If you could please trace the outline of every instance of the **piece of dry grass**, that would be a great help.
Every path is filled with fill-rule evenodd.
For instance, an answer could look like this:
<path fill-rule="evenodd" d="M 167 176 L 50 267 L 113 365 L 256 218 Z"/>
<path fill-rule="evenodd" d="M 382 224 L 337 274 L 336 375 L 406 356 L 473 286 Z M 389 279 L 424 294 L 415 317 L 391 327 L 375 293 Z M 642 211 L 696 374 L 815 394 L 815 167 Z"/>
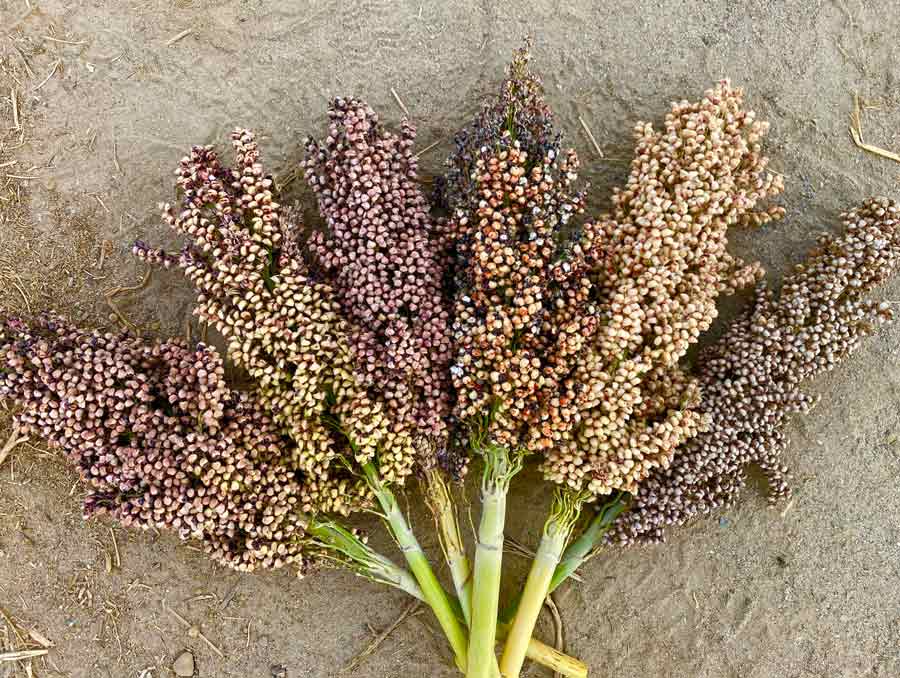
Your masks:
<path fill-rule="evenodd" d="M 427 153 L 427 152 L 431 150 L 441 143 L 444 140 L 440 139 L 435 141 L 416 153 L 416 157 L 420 157 Z"/>
<path fill-rule="evenodd" d="M 18 95 L 15 88 L 10 87 L 10 98 L 11 100 L 14 128 L 17 132 L 21 128 L 19 116 L 18 103 Z"/>
<path fill-rule="evenodd" d="M 131 286 L 119 286 L 108 290 L 104 293 L 107 298 L 114 298 L 124 294 L 142 290 L 148 285 L 151 279 L 153 270 L 152 268 L 148 268 L 142 280 L 139 284 Z"/>
<path fill-rule="evenodd" d="M 591 130 L 588 126 L 585 120 L 580 116 L 578 117 L 579 122 L 587 135 L 593 146 L 596 153 L 599 158 L 604 158 L 604 154 L 601 149 L 598 143 Z"/>
<path fill-rule="evenodd" d="M 54 644 L 42 634 L 35 629 L 27 631 L 27 639 L 12 618 L 1 606 L 0 615 L 5 625 L 4 633 L 5 637 L 4 647 L 0 647 L 0 663 L 7 662 L 23 662 L 25 674 L 28 678 L 33 678 L 35 674 L 32 660 L 49 654 L 49 650 Z M 10 630 L 15 638 L 15 644 L 10 642 Z M 35 648 L 32 644 L 38 644 L 40 648 Z M 16 644 L 19 648 L 15 649 Z"/>
<path fill-rule="evenodd" d="M 117 137 L 116 139 L 115 131 L 113 131 L 113 159 L 116 170 L 119 174 L 123 174 L 121 166 L 119 161 L 118 154 Z"/>
<path fill-rule="evenodd" d="M 352 674 L 365 659 L 376 651 L 379 646 L 407 619 L 420 613 L 420 601 L 414 600 L 405 608 L 393 623 L 382 632 L 378 634 L 363 650 L 352 658 L 342 671 L 342 675 L 347 675 Z"/>
<path fill-rule="evenodd" d="M 29 637 L 35 642 L 45 648 L 51 648 L 55 644 L 44 635 L 36 629 L 29 629 L 28 632 Z"/>
<path fill-rule="evenodd" d="M 5 267 L 0 272 L 0 278 L 4 278 L 8 280 L 9 284 L 19 293 L 24 303 L 26 312 L 30 315 L 32 311 L 30 300 L 26 292 L 23 284 L 21 278 L 18 273 L 11 268 Z"/>
<path fill-rule="evenodd" d="M 117 569 L 121 569 L 121 559 L 116 536 L 115 531 L 111 528 L 109 528 L 109 532 L 111 537 L 113 549 L 114 557 L 114 564 Z"/>
<path fill-rule="evenodd" d="M 553 619 L 555 642 L 555 648 L 561 653 L 565 653 L 565 646 L 563 624 L 561 616 L 552 594 L 547 596 L 545 601 L 545 605 L 549 610 Z M 554 678 L 563 678 L 562 674 L 558 672 L 554 672 Z"/>
<path fill-rule="evenodd" d="M 193 29 L 189 28 L 182 31 L 171 38 L 166 42 L 166 46 L 171 46 L 193 33 Z"/>
<path fill-rule="evenodd" d="M 49 651 L 46 649 L 36 649 L 32 650 L 23 650 L 0 653 L 0 662 L 20 661 L 47 655 Z"/>
<path fill-rule="evenodd" d="M 176 611 L 168 606 L 164 599 L 162 603 L 164 609 L 168 611 L 181 623 L 186 627 L 188 636 L 192 638 L 199 638 L 204 641 L 211 650 L 222 659 L 225 659 L 225 655 L 222 650 L 205 635 L 201 630 L 199 626 L 190 622 Z"/>
<path fill-rule="evenodd" d="M 900 154 L 864 142 L 862 133 L 860 100 L 858 93 L 854 93 L 854 109 L 850 117 L 850 125 L 849 129 L 852 140 L 856 146 L 868 152 L 893 161 L 900 163 Z"/>
<path fill-rule="evenodd" d="M 33 70 L 32 70 L 28 61 L 21 49 L 17 46 L 13 45 L 14 50 L 18 53 L 24 67 L 30 78 L 35 79 L 35 74 Z"/>
<path fill-rule="evenodd" d="M 75 41 L 63 39 L 44 35 L 42 39 L 49 41 L 61 44 L 79 46 L 88 44 L 86 41 Z"/>
<path fill-rule="evenodd" d="M 0 467 L 4 463 L 7 458 L 14 448 L 28 439 L 28 436 L 22 435 L 18 428 L 14 427 L 9 438 L 0 450 Z"/>
<path fill-rule="evenodd" d="M 106 291 L 104 294 L 107 304 L 112 311 L 114 315 L 122 324 L 126 329 L 136 332 L 138 327 L 126 317 L 115 303 L 113 299 L 119 296 L 144 289 L 149 283 L 151 279 L 153 270 L 152 268 L 148 268 L 142 281 L 138 285 L 128 286 L 119 286 Z"/>
<path fill-rule="evenodd" d="M 0 615 L 8 628 L 11 629 L 19 644 L 25 644 L 24 638 L 17 626 L 12 619 L 10 614 L 2 607 L 0 607 Z"/>
<path fill-rule="evenodd" d="M 57 59 L 52 66 L 50 71 L 43 81 L 34 88 L 35 92 L 39 90 L 50 80 L 60 67 L 62 65 L 62 61 L 59 59 Z"/>
<path fill-rule="evenodd" d="M 392 87 L 390 90 L 394 98 L 402 110 L 404 114 L 407 118 L 411 118 L 411 115 L 408 109 L 394 88 Z"/>
<path fill-rule="evenodd" d="M 513 538 L 507 535 L 504 540 L 504 550 L 510 554 L 533 560 L 537 554 L 535 552 Z M 569 578 L 577 582 L 583 582 L 583 578 L 576 572 L 570 575 Z"/>

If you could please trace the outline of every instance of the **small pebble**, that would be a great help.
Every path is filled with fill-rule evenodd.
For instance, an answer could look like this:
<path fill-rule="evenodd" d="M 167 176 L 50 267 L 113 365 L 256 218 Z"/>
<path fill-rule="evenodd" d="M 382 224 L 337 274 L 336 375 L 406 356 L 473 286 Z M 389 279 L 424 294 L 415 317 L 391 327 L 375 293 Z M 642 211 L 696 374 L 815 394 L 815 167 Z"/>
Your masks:
<path fill-rule="evenodd" d="M 191 652 L 186 651 L 177 657 L 173 664 L 172 669 L 176 676 L 184 678 L 189 678 L 194 675 L 195 667 L 195 663 L 194 658 Z"/>

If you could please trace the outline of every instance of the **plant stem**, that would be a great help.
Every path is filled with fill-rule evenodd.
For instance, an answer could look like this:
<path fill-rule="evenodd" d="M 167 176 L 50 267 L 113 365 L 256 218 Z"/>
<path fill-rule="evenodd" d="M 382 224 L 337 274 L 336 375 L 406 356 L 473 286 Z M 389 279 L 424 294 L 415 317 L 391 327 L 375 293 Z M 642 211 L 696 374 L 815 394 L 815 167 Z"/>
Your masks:
<path fill-rule="evenodd" d="M 575 657 L 567 655 L 552 647 L 532 637 L 528 643 L 527 658 L 536 663 L 563 675 L 567 678 L 585 678 L 588 674 L 588 666 Z M 497 625 L 497 639 L 501 641 L 507 638 L 512 624 L 502 623 Z"/>
<path fill-rule="evenodd" d="M 552 580 L 580 511 L 585 496 L 565 490 L 556 493 L 550 515 L 544 527 L 542 538 L 527 579 L 515 618 L 511 627 L 500 663 L 501 674 L 506 678 L 518 678 L 526 656 L 528 644 L 547 595 Z"/>
<path fill-rule="evenodd" d="M 314 537 L 321 546 L 337 561 L 360 576 L 367 578 L 375 582 L 385 584 L 399 589 L 418 599 L 424 599 L 418 583 L 408 570 L 401 567 L 366 544 L 356 535 L 338 523 L 328 519 L 311 518 L 307 525 L 307 533 Z"/>
<path fill-rule="evenodd" d="M 472 585 L 471 565 L 465 550 L 460 531 L 457 514 L 449 489 L 440 472 L 433 468 L 426 474 L 426 496 L 436 522 L 439 536 L 466 626 L 471 625 Z"/>
<path fill-rule="evenodd" d="M 388 487 L 383 485 L 371 461 L 363 467 L 368 481 L 381 505 L 387 523 L 423 593 L 425 600 L 432 609 L 454 652 L 457 663 L 461 670 L 467 665 L 467 644 L 464 630 L 455 613 L 449 598 L 437 579 L 419 543 L 415 537 L 395 497 Z"/>
<path fill-rule="evenodd" d="M 620 493 L 600 508 L 580 536 L 567 547 L 553 575 L 548 591 L 548 595 L 553 592 L 581 566 L 594 552 L 600 541 L 619 515 L 627 509 L 628 505 L 627 495 Z"/>
<path fill-rule="evenodd" d="M 528 641 L 527 658 L 567 678 L 588 678 L 588 668 L 586 664 L 578 659 L 567 655 L 533 638 Z"/>
<path fill-rule="evenodd" d="M 470 651 L 467 678 L 489 678 L 493 675 L 492 666 L 496 659 L 495 650 L 497 617 L 501 572 L 506 493 L 485 493 L 482 499 L 482 514 L 479 532 L 479 539 L 476 549 L 473 591 L 472 618 L 470 628 Z"/>
<path fill-rule="evenodd" d="M 329 518 L 307 518 L 307 533 L 336 560 L 355 573 L 372 581 L 394 587 L 427 604 L 425 594 L 412 574 L 375 550 L 339 523 Z M 528 647 L 528 659 L 559 672 L 568 677 L 577 678 L 586 675 L 586 667 L 578 660 L 563 654 L 533 638 Z M 508 625 L 498 627 L 498 637 L 503 639 L 508 631 Z M 462 609 L 454 609 L 457 618 L 462 619 Z"/>
<path fill-rule="evenodd" d="M 619 515 L 627 509 L 629 504 L 629 496 L 625 493 L 619 493 L 599 509 L 579 537 L 566 548 L 554 573 L 548 591 L 548 595 L 552 593 L 571 576 L 588 560 L 595 554 L 600 541 Z M 509 626 L 515 616 L 521 598 L 521 594 L 504 608 L 500 616 L 500 623 Z"/>
<path fill-rule="evenodd" d="M 482 509 L 474 567 L 472 614 L 469 641 L 469 660 L 466 674 L 468 678 L 493 678 L 496 660 L 495 649 L 504 536 L 506 501 L 510 480 L 521 467 L 521 458 L 517 456 L 513 459 L 504 447 L 489 445 L 482 450 L 485 466 L 482 484 Z"/>

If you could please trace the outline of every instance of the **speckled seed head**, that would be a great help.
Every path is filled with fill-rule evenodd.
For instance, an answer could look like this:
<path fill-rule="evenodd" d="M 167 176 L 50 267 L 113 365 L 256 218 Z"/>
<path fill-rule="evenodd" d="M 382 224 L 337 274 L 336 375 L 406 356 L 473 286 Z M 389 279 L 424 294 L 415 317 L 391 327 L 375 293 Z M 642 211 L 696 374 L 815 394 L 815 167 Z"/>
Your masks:
<path fill-rule="evenodd" d="M 449 414 L 449 392 L 448 365 L 451 354 L 448 305 L 442 292 L 447 263 L 445 231 L 432 216 L 417 181 L 417 157 L 413 151 L 415 128 L 405 120 L 398 135 L 385 130 L 373 109 L 360 100 L 337 98 L 330 104 L 328 136 L 322 141 L 306 140 L 305 176 L 315 195 L 326 226 L 312 235 L 309 245 L 352 328 L 348 339 L 358 380 L 370 391 L 377 391 L 385 403 L 385 414 L 416 429 L 419 464 L 427 468 L 439 461 L 434 451 L 447 449 L 447 422 Z"/>
<path fill-rule="evenodd" d="M 552 266 L 560 254 L 560 240 L 584 209 L 582 196 L 576 185 L 578 160 L 574 152 L 561 153 L 539 78 L 530 71 L 528 45 L 516 52 L 498 96 L 487 102 L 473 122 L 456 136 L 456 149 L 449 159 L 443 199 L 451 211 L 450 227 L 456 256 L 454 326 L 456 356 L 450 369 L 457 395 L 456 417 L 469 425 L 488 426 L 487 434 L 497 443 L 516 449 L 522 445 L 542 387 L 544 328 Z"/>
<path fill-rule="evenodd" d="M 333 286 L 313 275 L 302 257 L 306 248 L 299 238 L 304 231 L 295 214 L 276 203 L 272 178 L 264 172 L 253 135 L 245 129 L 232 133 L 235 167 L 223 167 L 212 147 L 194 147 L 177 172 L 178 185 L 183 195 L 179 206 L 164 205 L 164 220 L 188 242 L 175 257 L 137 242 L 134 253 L 145 260 L 179 266 L 198 290 L 196 314 L 220 331 L 227 340 L 227 356 L 248 372 L 268 413 L 294 439 L 295 467 L 307 476 L 304 509 L 347 514 L 371 502 L 369 488 L 346 469 L 348 464 L 378 460 L 384 478 L 400 483 L 410 474 L 416 460 L 413 428 L 409 421 L 386 414 L 383 399 L 358 378 L 358 362 L 352 350 L 353 338 L 359 333 L 345 317 Z M 350 446 L 347 435 L 351 433 L 359 438 Z"/>
<path fill-rule="evenodd" d="M 514 52 L 506 73 L 506 77 L 497 94 L 483 103 L 480 113 L 471 123 L 454 136 L 455 149 L 447 162 L 448 169 L 441 181 L 437 183 L 435 202 L 451 211 L 465 204 L 479 201 L 477 188 L 471 181 L 475 166 L 486 150 L 496 150 L 497 146 L 506 147 L 515 139 L 525 152 L 535 159 L 543 158 L 551 151 L 558 153 L 562 135 L 555 129 L 552 112 L 544 98 L 544 89 L 540 77 L 531 70 L 531 39 L 526 39 L 525 44 Z"/>
<path fill-rule="evenodd" d="M 839 236 L 825 235 L 804 262 L 785 278 L 777 299 L 763 283 L 758 286 L 754 303 L 743 315 L 733 322 L 720 340 L 700 355 L 699 380 L 703 395 L 700 409 L 709 415 L 709 429 L 678 449 L 669 468 L 654 470 L 637 490 L 631 511 L 620 517 L 609 540 L 622 543 L 662 541 L 667 526 L 680 525 L 693 518 L 734 502 L 746 483 L 748 467 L 758 466 L 769 481 L 769 499 L 772 504 L 790 497 L 789 474 L 782 457 L 788 442 L 784 430 L 785 419 L 792 413 L 805 413 L 815 400 L 801 390 L 802 383 L 832 368 L 859 346 L 861 339 L 892 318 L 887 304 L 866 299 L 872 289 L 896 273 L 900 262 L 900 207 L 894 201 L 874 197 L 859 208 L 843 215 L 844 232 Z"/>
<path fill-rule="evenodd" d="M 0 313 L 0 399 L 10 399 L 16 407 L 15 424 L 63 452 L 92 490 L 83 503 L 86 516 L 107 512 L 127 526 L 173 529 L 182 539 L 196 538 L 217 562 L 241 571 L 290 566 L 304 571 L 306 543 L 304 518 L 298 510 L 305 494 L 302 477 L 294 471 L 290 449 L 279 433 L 279 428 L 252 396 L 231 391 L 224 382 L 222 360 L 215 350 L 198 343 L 193 349 L 179 342 L 148 343 L 129 335 L 80 331 L 58 317 L 17 318 Z"/>

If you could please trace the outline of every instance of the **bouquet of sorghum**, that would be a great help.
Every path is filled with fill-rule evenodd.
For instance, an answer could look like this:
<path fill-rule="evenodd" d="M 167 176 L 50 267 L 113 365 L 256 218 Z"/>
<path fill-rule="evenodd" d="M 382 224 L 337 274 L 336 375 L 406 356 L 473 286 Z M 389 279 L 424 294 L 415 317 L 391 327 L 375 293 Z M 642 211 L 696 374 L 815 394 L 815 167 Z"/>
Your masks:
<path fill-rule="evenodd" d="M 613 193 L 610 213 L 589 216 L 588 188 L 579 182 L 577 154 L 563 145 L 526 47 L 516 52 L 500 91 L 461 132 L 431 201 L 420 186 L 413 125 L 390 132 L 366 102 L 335 98 L 324 140 L 306 139 L 302 167 L 323 221 L 313 228 L 300 222 L 300 209 L 283 206 L 251 131 L 233 132 L 234 165 L 223 164 L 213 146 L 194 147 L 177 168 L 178 200 L 162 206 L 164 220 L 184 242 L 172 253 L 138 241 L 133 253 L 147 263 L 180 270 L 196 290 L 194 313 L 222 336 L 224 347 L 80 329 L 51 314 L 24 318 L 0 311 L 0 397 L 13 403 L 16 433 L 39 436 L 65 455 L 88 485 L 84 515 L 106 514 L 126 525 L 172 529 L 180 538 L 197 540 L 213 560 L 240 571 L 291 567 L 301 575 L 318 564 L 338 565 L 421 599 L 432 609 L 463 674 L 474 677 L 518 676 L 526 656 L 568 676 L 587 676 L 587 666 L 531 638 L 544 599 L 600 548 L 661 541 L 666 529 L 735 502 L 751 465 L 763 470 L 773 504 L 790 495 L 785 419 L 813 405 L 802 384 L 838 363 L 892 315 L 886 305 L 867 298 L 871 290 L 894 274 L 900 262 L 899 206 L 887 199 L 872 199 L 843 216 L 843 232 L 827 236 L 772 292 L 758 263 L 740 261 L 726 250 L 731 228 L 764 225 L 784 215 L 771 201 L 784 189 L 761 147 L 769 126 L 745 107 L 743 92 L 723 80 L 695 101 L 673 103 L 660 125 L 638 123 L 630 175 Z M 501 608 L 499 598 L 508 488 L 521 467 L 538 464 L 554 498 L 522 593 Z M 431 508 L 453 586 L 443 587 L 402 509 L 397 494 L 421 492 Z M 474 563 L 465 549 L 453 496 L 469 468 L 481 473 L 481 506 Z M 755 284 L 752 303 L 690 366 L 684 356 L 715 320 L 718 297 Z M 352 523 L 358 511 L 377 511 L 406 562 L 405 567 L 372 548 Z M 243 376 L 233 383 L 226 376 L 226 363 Z"/>

